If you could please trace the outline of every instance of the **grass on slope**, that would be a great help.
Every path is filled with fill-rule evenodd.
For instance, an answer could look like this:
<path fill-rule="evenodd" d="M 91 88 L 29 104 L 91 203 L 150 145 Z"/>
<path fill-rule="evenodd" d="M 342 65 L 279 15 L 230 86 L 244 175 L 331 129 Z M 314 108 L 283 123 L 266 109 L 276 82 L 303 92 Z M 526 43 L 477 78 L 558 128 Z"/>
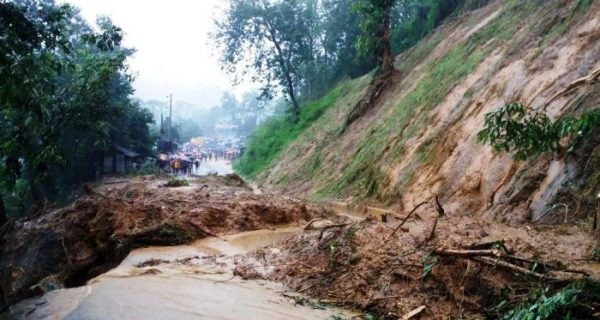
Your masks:
<path fill-rule="evenodd" d="M 434 108 L 442 102 L 450 90 L 468 76 L 490 52 L 512 36 L 518 27 L 516 12 L 520 6 L 510 3 L 507 9 L 498 17 L 473 35 L 465 42 L 457 45 L 444 56 L 428 65 L 426 75 L 406 97 L 398 102 L 388 117 L 374 128 L 364 139 L 341 176 L 332 187 L 319 190 L 320 196 L 340 196 L 350 193 L 372 198 L 385 202 L 399 193 L 409 184 L 415 171 L 420 167 L 421 163 L 413 163 L 412 159 L 403 159 L 412 163 L 402 172 L 401 184 L 392 188 L 394 190 L 387 190 L 388 194 L 383 194 L 390 180 L 386 173 L 389 167 L 400 160 L 404 152 L 405 142 L 427 126 L 426 111 Z M 418 155 L 416 161 L 426 160 L 427 155 Z M 406 57 L 408 62 L 412 57 Z M 391 139 L 396 142 L 390 144 Z"/>
<path fill-rule="evenodd" d="M 246 151 L 242 157 L 234 163 L 234 169 L 245 177 L 253 178 L 270 166 L 273 161 L 277 158 L 281 152 L 303 132 L 329 108 L 337 102 L 339 98 L 345 95 L 351 87 L 351 82 L 346 82 L 338 86 L 325 96 L 312 102 L 307 103 L 302 106 L 299 120 L 295 123 L 291 123 L 285 115 L 272 118 L 260 125 L 253 133 L 248 143 Z"/>

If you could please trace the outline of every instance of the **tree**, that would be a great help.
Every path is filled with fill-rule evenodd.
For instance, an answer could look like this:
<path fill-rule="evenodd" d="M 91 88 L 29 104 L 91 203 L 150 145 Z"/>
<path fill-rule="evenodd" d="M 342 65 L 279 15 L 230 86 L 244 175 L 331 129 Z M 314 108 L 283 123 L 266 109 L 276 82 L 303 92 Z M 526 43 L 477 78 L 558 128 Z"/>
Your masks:
<path fill-rule="evenodd" d="M 395 4 L 396 0 L 359 0 L 355 5 L 355 9 L 363 15 L 360 24 L 363 34 L 359 37 L 357 45 L 358 49 L 362 54 L 367 55 L 371 54 L 378 58 L 379 62 L 379 74 L 386 75 L 391 73 L 395 70 L 393 62 L 393 57 L 390 40 L 391 36 L 391 26 L 392 10 Z"/>
<path fill-rule="evenodd" d="M 257 0 L 231 1 L 227 9 L 225 19 L 221 22 L 217 22 L 218 32 L 213 35 L 222 54 L 221 61 L 225 70 L 238 76 L 252 75 L 252 80 L 263 83 L 262 98 L 271 98 L 273 94 L 273 79 L 277 82 L 291 102 L 293 121 L 297 120 L 299 116 L 299 106 L 297 92 L 302 80 L 299 70 L 300 63 L 305 57 L 308 44 L 309 48 L 314 41 L 309 36 L 309 29 L 305 19 L 305 12 L 310 6 L 306 5 L 305 1 L 295 0 L 280 1 Z M 240 73 L 236 70 L 240 65 L 244 68 Z"/>
<path fill-rule="evenodd" d="M 324 63 L 328 72 L 327 83 L 335 83 L 345 76 L 355 77 L 363 75 L 373 69 L 377 64 L 377 59 L 372 55 L 358 55 L 356 47 L 361 31 L 360 23 L 361 15 L 357 11 L 353 9 L 353 1 L 343 0 L 323 0 L 322 18 Z"/>
<path fill-rule="evenodd" d="M 95 177 L 102 152 L 116 143 L 131 145 L 144 145 L 149 141 L 148 125 L 153 119 L 131 100 L 133 78 L 127 74 L 126 58 L 134 51 L 121 46 L 123 31 L 106 18 L 98 19 L 98 32 L 93 31 L 70 5 L 58 5 L 52 0 L 22 0 L 13 2 L 0 2 L 0 69 L 0 159 L 1 209 L 5 195 L 14 195 L 17 189 L 26 191 L 28 199 L 32 201 L 57 198 L 61 192 L 68 193 L 66 187 Z"/>

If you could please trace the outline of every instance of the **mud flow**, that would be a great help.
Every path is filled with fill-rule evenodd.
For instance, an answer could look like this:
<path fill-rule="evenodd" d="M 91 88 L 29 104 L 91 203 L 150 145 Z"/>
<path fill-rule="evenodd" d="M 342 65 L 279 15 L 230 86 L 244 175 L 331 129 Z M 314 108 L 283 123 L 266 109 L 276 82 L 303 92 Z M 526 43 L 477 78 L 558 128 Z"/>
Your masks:
<path fill-rule="evenodd" d="M 47 318 L 84 319 L 181 319 L 200 318 L 223 319 L 328 319 L 334 316 L 352 316 L 350 312 L 335 308 L 311 304 L 301 296 L 288 293 L 282 285 L 263 280 L 245 280 L 234 276 L 235 255 L 247 253 L 252 250 L 271 245 L 301 230 L 297 228 L 283 228 L 279 230 L 260 230 L 241 233 L 221 238 L 206 238 L 187 245 L 168 247 L 154 247 L 142 248 L 132 251 L 118 267 L 88 282 L 86 286 L 68 289 L 56 290 L 42 296 L 24 301 L 10 308 L 13 317 L 20 318 L 40 319 Z"/>
<path fill-rule="evenodd" d="M 235 175 L 207 176 L 189 179 L 190 185 L 176 188 L 165 188 L 163 177 L 143 177 L 120 183 L 107 183 L 96 188 L 67 208 L 49 211 L 31 219 L 17 222 L 5 237 L 7 246 L 0 248 L 2 277 L 0 301 L 8 318 L 70 318 L 74 319 L 127 318 L 188 318 L 208 315 L 212 318 L 235 319 L 251 317 L 263 319 L 299 318 L 326 318 L 342 311 L 326 309 L 318 303 L 311 307 L 307 299 L 286 294 L 283 286 L 264 280 L 244 280 L 235 273 L 238 257 L 256 249 L 271 245 L 300 232 L 307 222 L 333 214 L 327 209 L 292 199 L 262 194 Z"/>

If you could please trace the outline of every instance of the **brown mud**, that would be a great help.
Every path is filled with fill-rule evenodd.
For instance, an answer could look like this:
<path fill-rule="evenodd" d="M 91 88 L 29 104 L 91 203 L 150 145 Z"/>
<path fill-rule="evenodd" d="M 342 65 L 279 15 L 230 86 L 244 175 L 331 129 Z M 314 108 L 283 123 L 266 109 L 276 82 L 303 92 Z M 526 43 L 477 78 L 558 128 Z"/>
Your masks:
<path fill-rule="evenodd" d="M 87 195 L 65 208 L 43 213 L 36 216 L 16 221 L 2 238 L 0 252 L 0 304 L 3 308 L 19 300 L 58 288 L 80 286 L 90 279 L 118 265 L 132 249 L 148 246 L 173 245 L 188 243 L 201 238 L 280 226 L 300 225 L 314 218 L 326 215 L 329 211 L 293 199 L 254 194 L 248 185 L 236 175 L 219 176 L 211 175 L 190 181 L 190 186 L 177 188 L 163 188 L 165 181 L 155 177 L 144 177 L 121 183 L 105 184 L 94 190 L 85 187 Z"/>
<path fill-rule="evenodd" d="M 33 317 L 56 314 L 102 318 L 93 307 L 117 301 L 111 292 L 121 292 L 115 317 L 130 315 L 136 308 L 148 313 L 164 301 L 177 301 L 181 304 L 165 306 L 174 312 L 169 316 L 184 318 L 197 315 L 198 305 L 191 302 L 190 297 L 206 300 L 202 308 L 214 308 L 224 301 L 210 302 L 211 290 L 217 295 L 235 295 L 242 299 L 254 297 L 251 292 L 263 286 L 251 281 L 263 281 L 267 288 L 279 283 L 299 294 L 314 298 L 318 307 L 324 303 L 392 319 L 412 314 L 419 319 L 473 318 L 497 318 L 502 314 L 495 307 L 502 301 L 511 301 L 526 297 L 532 288 L 566 284 L 579 279 L 600 280 L 600 263 L 592 259 L 598 244 L 597 235 L 576 223 L 513 226 L 482 217 L 446 210 L 433 199 L 414 210 L 398 212 L 372 207 L 354 210 L 341 203 L 332 203 L 327 208 L 284 197 L 258 193 L 237 176 L 208 176 L 192 180 L 189 187 L 161 188 L 165 180 L 154 177 L 144 177 L 121 183 L 104 184 L 68 207 L 16 222 L 4 237 L 0 255 L 3 305 L 7 306 L 25 298 L 49 292 L 42 296 L 12 306 L 10 312 L 32 312 Z M 277 307 L 264 302 L 278 296 L 259 290 L 254 300 L 236 310 L 242 313 L 253 308 L 267 312 L 264 317 L 276 318 Z M 156 292 L 150 305 L 141 305 L 136 297 L 145 293 L 128 289 L 133 286 Z M 584 318 L 598 316 L 599 302 L 587 302 Z M 296 318 L 293 312 L 300 312 L 286 300 L 281 311 L 284 318 Z M 291 295 L 294 304 L 307 302 L 304 297 Z M 161 291 L 180 298 L 158 297 Z M 213 287 L 217 283 L 226 283 L 225 287 Z M 82 286 L 74 289 L 57 289 Z"/>
<path fill-rule="evenodd" d="M 590 255 L 599 244 L 595 234 L 575 225 L 556 225 L 552 226 L 526 225 L 519 228 L 500 223 L 489 223 L 468 215 L 461 216 L 451 213 L 437 218 L 436 211 L 425 206 L 416 211 L 401 228 L 394 232 L 401 222 L 398 215 L 386 214 L 387 224 L 381 221 L 382 215 L 370 214 L 366 220 L 358 222 L 347 216 L 342 216 L 289 239 L 279 246 L 280 250 L 258 250 L 247 257 L 248 261 L 237 266 L 237 274 L 255 279 L 267 279 L 282 282 L 297 291 L 330 303 L 394 319 L 402 317 L 417 310 L 421 319 L 499 318 L 501 314 L 494 307 L 504 300 L 513 301 L 527 296 L 532 288 L 559 285 L 582 279 L 597 281 L 600 277 L 600 263 L 590 260 Z M 591 312 L 585 313 L 584 318 L 600 316 L 600 303 L 596 302 L 589 305 Z"/>

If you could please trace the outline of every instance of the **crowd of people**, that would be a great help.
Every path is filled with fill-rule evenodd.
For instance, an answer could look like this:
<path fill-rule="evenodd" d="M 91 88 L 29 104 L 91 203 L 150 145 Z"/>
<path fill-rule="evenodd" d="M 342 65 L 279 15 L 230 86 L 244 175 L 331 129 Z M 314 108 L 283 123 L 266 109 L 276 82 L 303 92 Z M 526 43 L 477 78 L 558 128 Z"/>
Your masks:
<path fill-rule="evenodd" d="M 167 155 L 168 154 L 160 154 L 158 158 L 158 168 L 170 170 L 175 175 L 190 175 L 194 173 L 198 173 L 201 164 L 219 160 L 220 158 L 226 160 L 234 160 L 233 156 L 229 154 L 218 155 L 216 152 L 208 151 L 209 152 L 189 153 L 179 153 Z"/>

